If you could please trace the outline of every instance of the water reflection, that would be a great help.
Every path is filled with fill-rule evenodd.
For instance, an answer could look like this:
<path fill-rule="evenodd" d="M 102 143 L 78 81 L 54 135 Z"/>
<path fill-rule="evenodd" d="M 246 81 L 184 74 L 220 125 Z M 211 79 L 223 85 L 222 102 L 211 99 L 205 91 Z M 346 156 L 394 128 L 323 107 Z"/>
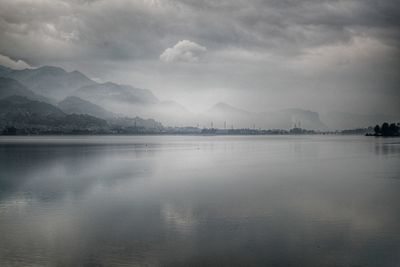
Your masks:
<path fill-rule="evenodd" d="M 134 147 L 129 151 L 108 146 L 46 146 L 32 146 L 8 145 L 6 146 L 0 146 L 0 166 L 2 171 L 0 177 L 0 197 L 4 197 L 17 191 L 30 194 L 36 197 L 50 200 L 68 194 L 80 195 L 92 187 L 94 183 L 105 185 L 115 183 L 122 179 L 138 178 L 151 176 L 153 169 L 152 162 L 144 159 L 151 156 L 151 151 L 135 148 Z"/>
<path fill-rule="evenodd" d="M 377 142 L 375 145 L 375 153 L 378 155 L 393 155 L 400 154 L 400 142 Z"/>
<path fill-rule="evenodd" d="M 95 266 L 203 266 L 207 265 L 222 266 L 396 266 L 400 260 L 400 208 L 399 179 L 381 179 L 400 176 L 399 147 L 396 139 L 369 139 L 350 137 L 301 137 L 297 138 L 247 137 L 191 137 L 105 138 L 97 137 L 88 141 L 79 139 L 46 141 L 27 139 L 22 142 L 0 141 L 0 265 Z"/>

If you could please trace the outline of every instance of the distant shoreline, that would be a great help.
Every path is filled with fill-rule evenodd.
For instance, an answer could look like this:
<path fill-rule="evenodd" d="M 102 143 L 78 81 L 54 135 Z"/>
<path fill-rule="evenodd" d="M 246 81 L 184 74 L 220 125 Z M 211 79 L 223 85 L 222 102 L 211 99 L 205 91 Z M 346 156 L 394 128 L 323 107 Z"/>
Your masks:
<path fill-rule="evenodd" d="M 244 128 L 230 129 L 208 128 L 186 127 L 166 127 L 157 129 L 140 127 L 118 128 L 94 129 L 76 129 L 72 128 L 60 129 L 47 129 L 38 127 L 26 128 L 18 128 L 14 126 L 7 126 L 0 132 L 0 136 L 35 136 L 39 135 L 43 136 L 54 135 L 66 136 L 85 135 L 91 135 L 95 136 L 102 135 L 107 135 L 111 136 L 116 135 L 175 135 L 212 136 L 255 136 L 266 135 L 271 136 L 286 135 L 290 136 L 295 135 L 371 135 L 372 127 L 331 131 L 323 131 L 309 130 L 301 128 L 283 129 L 260 129 Z"/>
<path fill-rule="evenodd" d="M 16 134 L 14 135 L 0 134 L 0 138 L 3 137 L 29 137 L 29 136 L 33 137 L 38 136 L 36 137 L 57 136 L 352 136 L 385 137 L 400 137 L 398 136 L 378 136 L 361 134 L 331 133 L 324 133 L 302 134 L 212 134 L 190 133 L 142 133 L 134 134 L 130 133 L 124 134 L 118 134 L 96 133 L 83 133 L 79 134 L 69 133 L 61 133 L 63 134 L 55 133 L 41 133 L 39 134 Z"/>

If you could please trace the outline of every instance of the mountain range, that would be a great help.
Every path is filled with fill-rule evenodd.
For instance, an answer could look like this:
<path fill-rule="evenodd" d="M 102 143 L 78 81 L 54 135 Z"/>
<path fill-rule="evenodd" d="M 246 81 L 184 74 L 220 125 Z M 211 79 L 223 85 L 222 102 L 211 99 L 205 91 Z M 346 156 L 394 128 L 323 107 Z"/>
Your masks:
<path fill-rule="evenodd" d="M 339 112 L 332 112 L 320 115 L 316 112 L 297 108 L 279 110 L 268 112 L 253 112 L 237 108 L 226 103 L 220 102 L 204 112 L 199 114 L 192 113 L 179 103 L 172 101 L 160 101 L 150 90 L 136 88 L 129 85 L 123 85 L 111 82 L 99 83 L 92 80 L 79 71 L 68 72 L 59 67 L 45 66 L 35 69 L 13 70 L 0 65 L 0 100 L 14 95 L 18 95 L 30 100 L 37 101 L 53 105 L 67 115 L 78 114 L 83 114 L 118 124 L 135 125 L 141 124 L 147 127 L 161 127 L 157 120 L 168 126 L 200 126 L 210 127 L 212 122 L 214 127 L 220 128 L 227 127 L 243 128 L 288 129 L 295 126 L 313 130 L 343 129 L 369 126 L 388 120 L 398 119 L 391 116 L 381 115 L 358 115 Z"/>
<path fill-rule="evenodd" d="M 289 129 L 295 126 L 300 126 L 306 129 L 320 130 L 323 131 L 328 130 L 328 127 L 321 121 L 317 112 L 315 112 L 299 109 L 287 109 L 270 112 L 252 112 L 237 108 L 225 103 L 218 103 L 198 117 L 200 121 L 209 123 L 212 121 L 215 126 L 222 127 L 249 128 L 253 128 L 253 127 L 265 129 Z"/>
<path fill-rule="evenodd" d="M 110 119 L 118 116 L 116 114 L 107 110 L 100 106 L 75 96 L 70 96 L 63 99 L 65 100 L 60 101 L 57 105 L 61 110 L 68 114 L 85 114 L 93 116 L 104 119 Z"/>
<path fill-rule="evenodd" d="M 11 125 L 16 128 L 31 129 L 35 131 L 45 132 L 50 130 L 53 132 L 65 132 L 72 131 L 76 129 L 82 130 L 99 131 L 108 127 L 107 121 L 85 114 L 66 114 L 60 109 L 50 104 L 43 102 L 29 99 L 22 96 L 14 95 L 1 99 L 0 100 L 0 128 L 6 127 Z"/>
<path fill-rule="evenodd" d="M 41 95 L 35 93 L 21 84 L 15 80 L 8 78 L 6 78 L 0 77 L 0 99 L 5 98 L 9 96 L 16 95 L 23 96 L 33 100 L 43 101 L 44 102 L 52 102 L 47 98 Z"/>
<path fill-rule="evenodd" d="M 10 78 L 16 80 L 37 94 L 59 101 L 68 96 L 72 95 L 74 91 L 82 87 L 95 84 L 96 83 L 78 71 L 68 72 L 61 68 L 50 66 L 45 66 L 35 69 L 12 70 L 6 71 L 3 70 L 0 74 L 3 77 Z"/>

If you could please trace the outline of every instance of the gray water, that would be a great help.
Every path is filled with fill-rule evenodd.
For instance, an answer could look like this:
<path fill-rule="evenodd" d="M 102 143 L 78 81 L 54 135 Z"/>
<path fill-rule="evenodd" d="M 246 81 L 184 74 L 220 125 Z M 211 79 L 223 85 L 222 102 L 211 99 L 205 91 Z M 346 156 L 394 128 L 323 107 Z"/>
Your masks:
<path fill-rule="evenodd" d="M 200 137 L 165 136 L 111 137 L 0 137 L 0 266 L 400 266 L 400 139 L 340 136 L 324 136 Z"/>

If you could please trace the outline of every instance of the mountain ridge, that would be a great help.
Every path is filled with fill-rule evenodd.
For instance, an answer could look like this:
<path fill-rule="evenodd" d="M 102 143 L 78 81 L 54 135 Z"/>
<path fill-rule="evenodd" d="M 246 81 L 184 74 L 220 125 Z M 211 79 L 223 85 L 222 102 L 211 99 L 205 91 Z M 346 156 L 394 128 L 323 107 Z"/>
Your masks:
<path fill-rule="evenodd" d="M 296 126 L 311 130 L 318 130 L 322 131 L 371 125 L 371 122 L 378 123 L 384 120 L 393 120 L 391 116 L 384 115 L 378 116 L 363 115 L 323 114 L 309 110 L 297 108 L 287 108 L 279 110 L 266 112 L 254 112 L 239 108 L 224 102 L 218 102 L 202 113 L 194 114 L 179 103 L 170 100 L 162 101 L 155 96 L 151 90 L 136 88 L 132 86 L 111 82 L 99 83 L 90 79 L 84 74 L 76 70 L 69 72 L 60 67 L 44 66 L 35 69 L 13 70 L 0 65 L 0 76 L 17 81 L 21 86 L 10 86 L 6 89 L 1 89 L 1 79 L 0 83 L 0 98 L 15 94 L 50 103 L 60 103 L 68 113 L 87 113 L 108 119 L 115 115 L 123 117 L 134 117 L 153 118 L 169 126 L 181 126 L 210 125 L 211 121 L 217 127 L 230 127 L 276 129 L 289 129 Z M 69 98 L 69 102 L 62 102 L 69 97 L 78 97 L 81 101 L 75 99 L 75 103 Z"/>
<path fill-rule="evenodd" d="M 145 105 L 150 104 L 154 104 L 159 102 L 158 98 L 155 97 L 150 90 L 146 89 L 141 89 L 135 88 L 129 85 L 121 85 L 111 82 L 104 83 L 98 83 L 86 86 L 81 87 L 74 91 L 72 95 L 73 95 L 92 102 L 99 105 L 107 105 L 111 102 L 123 102 L 128 104 Z"/>
<path fill-rule="evenodd" d="M 102 107 L 80 98 L 75 96 L 68 96 L 57 104 L 58 107 L 63 111 L 68 114 L 85 114 L 93 116 L 104 119 L 108 119 L 118 116 L 112 112 L 107 110 Z"/>
<path fill-rule="evenodd" d="M 37 100 L 49 103 L 51 102 L 51 100 L 41 95 L 35 93 L 17 81 L 13 79 L 10 78 L 0 77 L 0 99 L 5 98 L 9 96 L 16 95 L 27 97 L 34 100 Z"/>
<path fill-rule="evenodd" d="M 60 100 L 68 96 L 77 89 L 85 85 L 93 84 L 94 82 L 86 76 L 78 71 L 68 72 L 59 67 L 49 66 L 44 66 L 34 69 L 12 70 L 8 72 L 3 72 L 0 74 L 4 77 L 16 80 L 34 92 L 41 95 L 58 100 Z"/>

